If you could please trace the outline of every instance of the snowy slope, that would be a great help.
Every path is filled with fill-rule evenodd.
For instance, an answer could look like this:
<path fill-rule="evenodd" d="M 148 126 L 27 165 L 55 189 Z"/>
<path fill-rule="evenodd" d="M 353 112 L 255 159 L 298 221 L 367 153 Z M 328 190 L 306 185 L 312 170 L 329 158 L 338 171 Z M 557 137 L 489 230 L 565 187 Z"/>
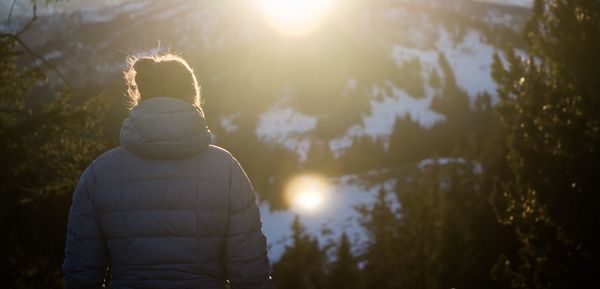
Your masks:
<path fill-rule="evenodd" d="M 222 29 L 222 20 L 216 12 L 216 5 L 209 5 L 204 2 L 180 1 L 171 2 L 143 0 L 128 2 L 124 4 L 79 10 L 73 14 L 62 14 L 58 17 L 40 19 L 41 25 L 37 25 L 28 41 L 49 60 L 56 64 L 77 83 L 77 77 L 93 75 L 103 83 L 105 75 L 117 75 L 124 66 L 123 59 L 128 53 L 137 53 L 121 48 L 146 40 L 145 47 L 156 47 L 155 41 L 141 34 L 149 29 L 153 32 L 165 27 L 164 23 L 175 23 L 173 29 L 169 29 L 164 33 L 173 34 L 177 44 L 190 50 L 209 49 L 214 51 L 249 35 L 248 30 L 236 31 Z M 439 121 L 444 121 L 444 117 L 429 108 L 432 99 L 439 91 L 429 85 L 428 80 L 432 70 L 442 75 L 438 63 L 438 54 L 443 51 L 454 71 L 457 82 L 472 97 L 483 91 L 494 93 L 495 86 L 490 74 L 492 55 L 496 48 L 484 40 L 481 31 L 469 28 L 458 41 L 452 33 L 441 26 L 425 25 L 408 25 L 405 21 L 406 11 L 391 10 L 379 12 L 385 20 L 390 19 L 395 26 L 409 26 L 408 35 L 411 43 L 390 43 L 388 53 L 389 59 L 399 65 L 408 60 L 418 58 L 422 68 L 421 75 L 425 82 L 425 92 L 423 97 L 415 97 L 391 81 L 370 85 L 365 92 L 369 97 L 370 113 L 348 128 L 343 136 L 327 141 L 333 152 L 338 154 L 351 145 L 354 137 L 367 135 L 376 138 L 386 139 L 391 132 L 396 118 L 407 114 L 424 126 L 430 126 Z M 324 207 L 310 214 L 294 208 L 288 211 L 270 211 L 268 203 L 261 203 L 260 208 L 263 220 L 263 230 L 267 236 L 270 248 L 269 253 L 270 260 L 278 260 L 289 241 L 290 226 L 295 214 L 300 215 L 301 221 L 311 234 L 319 236 L 322 245 L 336 240 L 343 230 L 350 235 L 356 250 L 360 249 L 368 237 L 358 224 L 359 215 L 354 208 L 359 205 L 372 203 L 381 185 L 373 186 L 364 183 L 359 175 L 349 175 L 331 179 L 332 188 Z M 270 103 L 264 113 L 260 114 L 254 132 L 261 139 L 268 143 L 280 144 L 298 154 L 301 159 L 305 160 L 319 117 L 295 110 L 288 98 L 283 97 L 274 103 Z M 220 124 L 225 132 L 235 132 L 240 127 L 238 114 L 219 116 Z M 514 20 L 514 15 L 493 11 L 483 17 L 491 23 L 511 24 Z M 347 88 L 352 90 L 358 82 L 349 76 Z M 437 35 L 431 46 L 425 42 L 428 34 Z M 394 181 L 387 180 L 383 185 L 388 191 L 393 189 Z M 91 70 L 86 70 L 85 63 L 90 63 Z M 321 231 L 332 231 L 322 236 Z M 77 30 L 83 26 L 90 30 Z M 56 40 L 60 35 L 66 38 Z"/>
<path fill-rule="evenodd" d="M 343 231 L 348 235 L 356 252 L 360 252 L 368 240 L 367 233 L 359 226 L 360 215 L 355 208 L 360 205 L 369 205 L 373 203 L 382 185 L 371 186 L 361 181 L 361 177 L 356 175 L 347 175 L 337 178 L 331 178 L 332 189 L 328 193 L 324 206 L 317 211 L 311 212 L 306 212 L 294 207 L 287 211 L 270 211 L 268 204 L 262 203 L 260 208 L 263 225 L 263 231 L 267 237 L 269 249 L 269 257 L 271 261 L 277 261 L 285 249 L 285 246 L 291 244 L 289 239 L 291 232 L 290 227 L 295 215 L 300 216 L 300 221 L 308 233 L 318 238 L 321 246 L 338 240 Z M 393 189 L 394 181 L 390 180 L 383 184 L 384 188 L 389 191 Z M 396 203 L 393 197 L 389 196 L 390 202 Z"/>
<path fill-rule="evenodd" d="M 477 0 L 475 1 L 482 2 L 495 3 L 505 5 L 514 6 L 527 7 L 531 7 L 533 3 L 533 0 Z"/>
<path fill-rule="evenodd" d="M 492 56 L 496 48 L 482 41 L 480 33 L 474 30 L 468 31 L 463 39 L 457 43 L 453 42 L 448 32 L 440 28 L 438 39 L 433 49 L 420 49 L 398 45 L 394 45 L 390 56 L 398 63 L 415 58 L 420 59 L 422 66 L 422 79 L 427 80 L 432 70 L 436 70 L 441 75 L 438 66 L 438 54 L 443 51 L 454 71 L 455 77 L 459 85 L 473 97 L 479 93 L 486 92 L 494 95 L 496 87 L 491 76 L 490 68 L 492 61 Z M 371 98 L 371 113 L 363 118 L 362 122 L 349 128 L 344 136 L 330 141 L 329 145 L 332 151 L 339 154 L 342 150 L 352 145 L 352 138 L 365 135 L 375 138 L 387 138 L 391 132 L 396 118 L 407 114 L 422 125 L 429 127 L 436 122 L 445 120 L 443 116 L 433 111 L 429 107 L 433 98 L 438 92 L 425 81 L 425 97 L 415 98 L 402 89 L 388 83 L 392 90 L 393 94 L 389 95 L 381 87 L 373 86 L 370 92 Z M 260 117 L 256 132 L 259 137 L 271 143 L 275 142 L 297 152 L 301 159 L 305 158 L 310 145 L 309 134 L 311 129 L 315 127 L 316 120 L 314 116 L 305 115 L 286 105 L 284 101 L 272 107 Z"/>

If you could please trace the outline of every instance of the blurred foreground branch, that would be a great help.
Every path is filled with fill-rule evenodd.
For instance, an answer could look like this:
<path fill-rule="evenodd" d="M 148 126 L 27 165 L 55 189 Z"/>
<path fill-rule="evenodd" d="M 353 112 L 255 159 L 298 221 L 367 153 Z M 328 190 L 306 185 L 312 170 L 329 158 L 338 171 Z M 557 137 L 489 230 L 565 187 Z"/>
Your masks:
<path fill-rule="evenodd" d="M 22 28 L 14 32 L 0 32 L 0 224 L 5 230 L 5 236 L 0 242 L 3 259 L 0 263 L 0 282 L 7 288 L 63 288 L 60 266 L 63 257 L 64 231 L 66 216 L 70 202 L 70 195 L 84 166 L 103 149 L 103 116 L 106 106 L 100 95 L 83 99 L 76 98 L 66 77 L 58 68 L 36 52 L 23 40 L 22 35 L 31 28 L 37 18 L 36 1 L 31 1 L 33 15 Z M 47 85 L 47 78 L 40 66 L 48 67 L 62 80 L 64 86 L 54 91 L 50 89 L 33 90 L 37 87 Z M 23 57 L 32 57 L 40 61 L 34 65 L 24 65 Z"/>
<path fill-rule="evenodd" d="M 7 38 L 13 41 L 19 45 L 23 50 L 27 54 L 33 58 L 40 61 L 44 65 L 54 72 L 68 88 L 71 88 L 71 85 L 67 78 L 56 67 L 42 56 L 34 52 L 21 38 L 22 34 L 29 30 L 38 18 L 37 11 L 37 0 L 32 0 L 31 3 L 32 11 L 32 15 L 23 27 L 15 32 L 0 32 L 0 38 Z M 11 22 L 13 10 L 16 2 L 16 0 L 12 4 L 9 14 L 7 18 L 7 23 Z"/>

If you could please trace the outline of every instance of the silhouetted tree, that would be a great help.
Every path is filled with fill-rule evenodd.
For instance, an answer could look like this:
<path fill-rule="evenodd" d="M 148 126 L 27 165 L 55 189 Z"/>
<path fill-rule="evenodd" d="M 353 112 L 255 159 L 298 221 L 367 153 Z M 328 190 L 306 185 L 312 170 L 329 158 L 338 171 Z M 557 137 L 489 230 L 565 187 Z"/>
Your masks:
<path fill-rule="evenodd" d="M 411 118 L 407 113 L 403 118 L 397 117 L 391 133 L 389 137 L 389 146 L 387 154 L 389 158 L 385 161 L 392 165 L 399 165 L 411 162 L 416 162 L 428 157 L 433 153 L 434 144 L 431 143 L 432 139 L 429 131 Z"/>
<path fill-rule="evenodd" d="M 489 158 L 485 166 L 488 177 L 495 178 L 493 200 L 499 221 L 513 230 L 518 242 L 518 252 L 508 252 L 497 266 L 497 276 L 506 280 L 515 288 L 556 288 L 583 287 L 595 284 L 596 273 L 600 272 L 600 198 L 599 192 L 600 164 L 600 83 L 597 78 L 600 73 L 600 37 L 600 2 L 583 0 L 545 1 L 538 0 L 534 3 L 532 16 L 526 28 L 529 58 L 521 58 L 513 50 L 507 49 L 505 62 L 496 54 L 492 73 L 498 85 L 499 104 L 497 110 L 499 119 L 495 134 L 495 143 L 503 148 L 493 150 L 497 158 Z M 505 166 L 495 160 L 506 160 Z"/>
<path fill-rule="evenodd" d="M 441 288 L 441 272 L 443 265 L 441 261 L 441 254 L 443 247 L 443 240 L 442 231 L 445 224 L 444 211 L 446 204 L 443 198 L 442 180 L 440 176 L 440 166 L 436 163 L 425 166 L 424 171 L 415 176 L 413 181 L 403 188 L 402 180 L 397 183 L 396 194 L 401 205 L 400 213 L 402 225 L 399 229 L 399 251 L 396 255 L 397 261 L 397 287 L 406 288 Z"/>
<path fill-rule="evenodd" d="M 437 123 L 431 128 L 432 136 L 432 141 L 435 145 L 435 152 L 439 155 L 447 155 L 459 148 L 463 147 L 467 144 L 467 140 L 472 132 L 472 127 L 474 123 L 474 113 L 470 106 L 470 98 L 466 91 L 459 86 L 455 78 L 454 72 L 444 53 L 440 53 L 438 57 L 438 63 L 443 75 L 443 81 L 442 86 L 437 95 L 433 98 L 430 106 L 432 110 L 445 116 L 445 121 Z"/>
<path fill-rule="evenodd" d="M 6 288 L 61 288 L 60 264 L 62 263 L 66 223 L 71 194 L 82 170 L 104 146 L 100 139 L 103 106 L 98 97 L 85 101 L 74 99 L 68 89 L 58 93 L 48 100 L 32 92 L 34 87 L 46 83 L 45 69 L 53 69 L 46 60 L 39 60 L 42 66 L 17 66 L 18 62 L 38 58 L 20 37 L 27 27 L 15 33 L 0 33 L 0 213 L 1 225 L 5 232 L 1 242 L 2 258 L 0 269 L 2 276 L 0 281 Z"/>
<path fill-rule="evenodd" d="M 382 139 L 373 138 L 369 136 L 361 136 L 353 138 L 353 142 L 351 146 L 343 151 L 339 159 L 343 163 L 346 173 L 352 173 L 381 168 L 381 164 L 385 162 L 386 155 Z"/>
<path fill-rule="evenodd" d="M 416 98 L 420 98 L 425 96 L 424 81 L 422 77 L 422 67 L 420 59 L 416 57 L 401 63 L 400 68 L 401 77 L 396 81 L 399 87 L 403 89 L 411 96 Z"/>
<path fill-rule="evenodd" d="M 286 247 L 279 261 L 273 265 L 273 279 L 278 288 L 303 289 L 316 289 L 325 288 L 325 263 L 326 261 L 325 254 L 319 246 L 318 240 L 306 233 L 297 215 L 292 224 L 292 244 Z"/>
<path fill-rule="evenodd" d="M 399 219 L 393 209 L 385 189 L 381 188 L 378 193 L 376 201 L 371 207 L 363 206 L 358 208 L 363 218 L 361 224 L 368 233 L 369 237 L 369 243 L 363 258 L 365 263 L 363 271 L 363 281 L 362 288 L 395 288 L 399 272 L 398 263 L 398 254 L 403 250 L 398 242 L 398 233 Z"/>
<path fill-rule="evenodd" d="M 487 198 L 479 189 L 477 163 L 461 158 L 446 160 L 433 160 L 420 164 L 421 169 L 413 177 L 400 176 L 396 183 L 396 193 L 400 206 L 399 212 L 401 221 L 398 231 L 398 240 L 400 251 L 396 253 L 397 263 L 397 286 L 403 288 L 496 288 L 502 285 L 492 279 L 491 269 L 495 262 L 504 243 L 496 238 L 504 233 L 496 221 Z"/>
<path fill-rule="evenodd" d="M 480 167 L 478 163 L 465 158 L 458 158 L 440 166 L 437 173 L 439 174 L 436 179 L 435 175 L 436 171 L 432 169 L 431 173 L 425 173 L 421 180 L 426 186 L 439 185 L 441 209 L 441 236 L 439 261 L 441 266 L 440 275 L 440 283 L 442 288 L 497 288 L 504 285 L 492 279 L 492 269 L 501 251 L 505 246 L 506 232 L 497 222 L 486 194 L 482 193 L 479 181 Z"/>
<path fill-rule="evenodd" d="M 441 88 L 441 86 L 442 86 L 440 77 L 437 71 L 438 70 L 432 70 L 429 80 L 429 84 L 432 88 L 437 89 Z"/>
<path fill-rule="evenodd" d="M 340 237 L 336 250 L 335 256 L 335 260 L 330 264 L 326 282 L 327 288 L 348 289 L 355 289 L 359 288 L 360 272 L 358 269 L 357 259 L 353 254 L 351 245 L 345 232 Z"/>

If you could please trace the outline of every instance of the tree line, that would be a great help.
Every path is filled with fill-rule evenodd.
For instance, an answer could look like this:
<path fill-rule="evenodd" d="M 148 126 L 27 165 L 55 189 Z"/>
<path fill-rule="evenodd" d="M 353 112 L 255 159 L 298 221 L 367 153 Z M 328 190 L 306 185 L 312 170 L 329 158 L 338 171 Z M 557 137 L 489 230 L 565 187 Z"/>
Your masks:
<path fill-rule="evenodd" d="M 369 235 L 369 242 L 364 248 L 353 249 L 344 233 L 335 247 L 326 248 L 303 230 L 297 218 L 292 225 L 292 242 L 272 269 L 279 288 L 582 288 L 595 284 L 595 273 L 600 272 L 599 251 L 600 200 L 598 179 L 600 172 L 600 85 L 597 80 L 600 75 L 600 4 L 596 1 L 548 1 L 536 0 L 523 34 L 527 44 L 525 57 L 510 47 L 495 55 L 491 73 L 497 85 L 497 103 L 492 106 L 489 95 L 480 95 L 470 103 L 468 95 L 458 87 L 443 55 L 439 59 L 443 75 L 442 93 L 433 100 L 432 109 L 446 116 L 446 121 L 426 130 L 407 117 L 398 119 L 389 140 L 388 152 L 375 140 L 358 140 L 346 160 L 354 169 L 373 169 L 384 163 L 392 167 L 425 159 L 433 160 L 409 173 L 391 174 L 397 184 L 393 191 L 380 190 L 376 203 L 359 209 L 362 216 L 361 225 Z M 398 210 L 391 206 L 389 196 L 395 197 L 400 204 Z M 440 156 L 453 156 L 453 161 L 439 161 Z"/>

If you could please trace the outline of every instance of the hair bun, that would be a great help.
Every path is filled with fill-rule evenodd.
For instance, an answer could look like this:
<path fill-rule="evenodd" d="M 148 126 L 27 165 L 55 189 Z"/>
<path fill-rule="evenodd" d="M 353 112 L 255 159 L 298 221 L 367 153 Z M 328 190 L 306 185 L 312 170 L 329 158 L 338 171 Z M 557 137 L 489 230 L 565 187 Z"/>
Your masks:
<path fill-rule="evenodd" d="M 156 97 L 164 96 L 178 98 L 199 106 L 200 104 L 200 93 L 197 81 L 193 72 L 185 60 L 178 56 L 171 54 L 147 56 L 130 58 L 130 65 L 125 74 L 129 94 L 133 103 L 137 104 L 138 101 Z"/>
<path fill-rule="evenodd" d="M 133 69 L 138 73 L 146 74 L 148 72 L 155 70 L 157 62 L 154 59 L 150 58 L 139 58 L 141 59 L 137 60 L 133 66 Z"/>

